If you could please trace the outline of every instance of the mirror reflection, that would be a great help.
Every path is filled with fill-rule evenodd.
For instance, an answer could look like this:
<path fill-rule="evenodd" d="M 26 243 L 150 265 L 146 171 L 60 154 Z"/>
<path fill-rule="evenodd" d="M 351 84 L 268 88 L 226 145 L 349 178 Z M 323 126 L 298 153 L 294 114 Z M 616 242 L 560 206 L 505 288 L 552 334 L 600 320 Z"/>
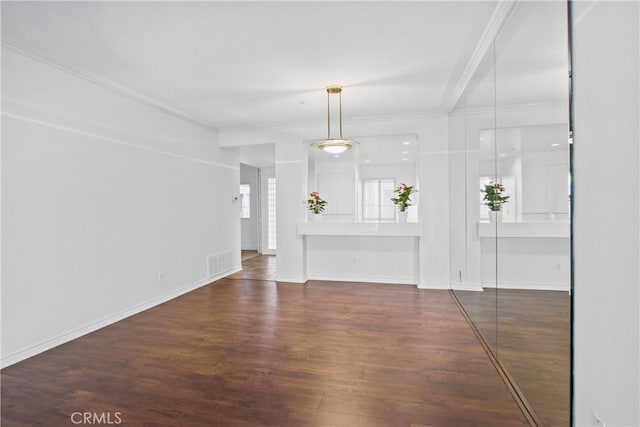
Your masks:
<path fill-rule="evenodd" d="M 545 426 L 568 425 L 570 421 L 570 308 L 571 304 L 569 122 L 568 104 L 567 17 L 566 4 L 554 2 L 518 2 L 452 114 L 450 122 L 451 176 L 464 171 L 465 178 L 451 180 L 451 210 L 464 212 L 452 215 L 452 230 L 457 226 L 461 231 L 452 231 L 451 263 L 453 272 L 452 285 L 455 294 L 491 352 L 517 389 L 520 399 L 527 405 L 536 424 Z"/>
<path fill-rule="evenodd" d="M 352 149 L 340 154 L 330 154 L 321 151 L 312 146 L 309 147 L 309 163 L 308 170 L 310 191 L 316 191 L 328 202 L 323 213 L 322 221 L 343 222 L 398 222 L 399 211 L 391 200 L 394 196 L 394 190 L 403 183 L 414 186 L 417 178 L 416 167 L 418 152 L 417 136 L 413 134 L 362 136 L 353 138 L 357 143 Z M 412 206 L 408 207 L 408 222 L 417 222 L 417 211 L 418 193 L 411 195 Z"/>

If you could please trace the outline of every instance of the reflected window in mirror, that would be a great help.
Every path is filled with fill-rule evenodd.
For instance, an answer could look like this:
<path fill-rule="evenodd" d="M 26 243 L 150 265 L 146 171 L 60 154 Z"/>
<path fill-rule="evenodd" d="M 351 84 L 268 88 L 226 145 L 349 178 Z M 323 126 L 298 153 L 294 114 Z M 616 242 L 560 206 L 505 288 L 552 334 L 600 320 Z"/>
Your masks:
<path fill-rule="evenodd" d="M 384 178 L 382 179 L 365 179 L 362 183 L 363 187 L 362 192 L 362 220 L 366 222 L 393 222 L 395 219 L 395 210 L 393 202 L 391 200 L 395 186 L 395 179 Z"/>

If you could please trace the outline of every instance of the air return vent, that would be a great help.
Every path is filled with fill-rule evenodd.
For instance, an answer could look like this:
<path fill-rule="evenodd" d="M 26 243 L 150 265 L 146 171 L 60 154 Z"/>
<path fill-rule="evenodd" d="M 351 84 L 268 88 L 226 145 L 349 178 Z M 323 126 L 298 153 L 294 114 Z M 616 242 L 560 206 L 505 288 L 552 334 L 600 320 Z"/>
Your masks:
<path fill-rule="evenodd" d="M 227 252 L 222 252 L 208 256 L 207 261 L 208 272 L 208 277 L 213 277 L 218 276 L 224 273 L 228 273 L 232 268 L 232 251 L 225 251 Z"/>

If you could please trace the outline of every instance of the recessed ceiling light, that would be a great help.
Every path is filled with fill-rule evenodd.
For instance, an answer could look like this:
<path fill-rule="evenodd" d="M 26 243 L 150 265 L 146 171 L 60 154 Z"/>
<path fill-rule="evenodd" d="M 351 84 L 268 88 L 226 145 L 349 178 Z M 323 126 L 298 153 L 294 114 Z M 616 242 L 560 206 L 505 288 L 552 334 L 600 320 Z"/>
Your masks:
<path fill-rule="evenodd" d="M 409 159 L 405 158 L 402 158 L 403 161 L 407 161 Z"/>
<path fill-rule="evenodd" d="M 504 157 L 508 154 L 505 153 L 502 153 L 498 156 L 503 157 Z"/>
<path fill-rule="evenodd" d="M 402 145 L 409 145 L 412 143 L 408 141 L 404 141 L 403 143 L 402 141 Z"/>
<path fill-rule="evenodd" d="M 369 159 L 363 160 L 367 163 L 370 163 L 372 161 Z"/>
<path fill-rule="evenodd" d="M 333 157 L 337 158 L 341 157 L 337 154 L 333 154 L 335 155 Z"/>
<path fill-rule="evenodd" d="M 403 151 L 402 154 L 407 154 L 410 152 L 408 151 Z"/>
<path fill-rule="evenodd" d="M 552 146 L 550 147 L 556 147 L 560 145 L 559 143 L 555 143 L 550 145 Z"/>

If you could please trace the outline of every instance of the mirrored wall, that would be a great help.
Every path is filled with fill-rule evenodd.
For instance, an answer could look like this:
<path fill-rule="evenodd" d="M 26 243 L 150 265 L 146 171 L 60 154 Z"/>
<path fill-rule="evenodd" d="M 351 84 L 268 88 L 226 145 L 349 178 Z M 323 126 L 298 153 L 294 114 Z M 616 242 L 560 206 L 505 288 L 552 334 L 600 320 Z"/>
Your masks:
<path fill-rule="evenodd" d="M 308 158 L 308 188 L 312 191 L 317 191 L 323 199 L 330 201 L 325 207 L 322 222 L 376 222 L 389 223 L 398 222 L 398 210 L 391 200 L 395 195 L 393 190 L 403 182 L 413 186 L 417 181 L 418 138 L 416 134 L 393 134 L 391 135 L 359 136 L 353 138 L 357 143 L 354 148 L 339 154 L 332 154 L 319 150 L 309 141 Z M 419 193 L 415 193 L 411 198 L 412 205 L 408 209 L 408 222 L 417 222 Z"/>
<path fill-rule="evenodd" d="M 517 2 L 450 117 L 451 252 L 452 284 L 456 296 L 490 350 L 528 406 L 536 424 L 547 426 L 570 425 L 570 305 L 571 300 L 569 125 L 567 6 L 564 2 Z"/>

